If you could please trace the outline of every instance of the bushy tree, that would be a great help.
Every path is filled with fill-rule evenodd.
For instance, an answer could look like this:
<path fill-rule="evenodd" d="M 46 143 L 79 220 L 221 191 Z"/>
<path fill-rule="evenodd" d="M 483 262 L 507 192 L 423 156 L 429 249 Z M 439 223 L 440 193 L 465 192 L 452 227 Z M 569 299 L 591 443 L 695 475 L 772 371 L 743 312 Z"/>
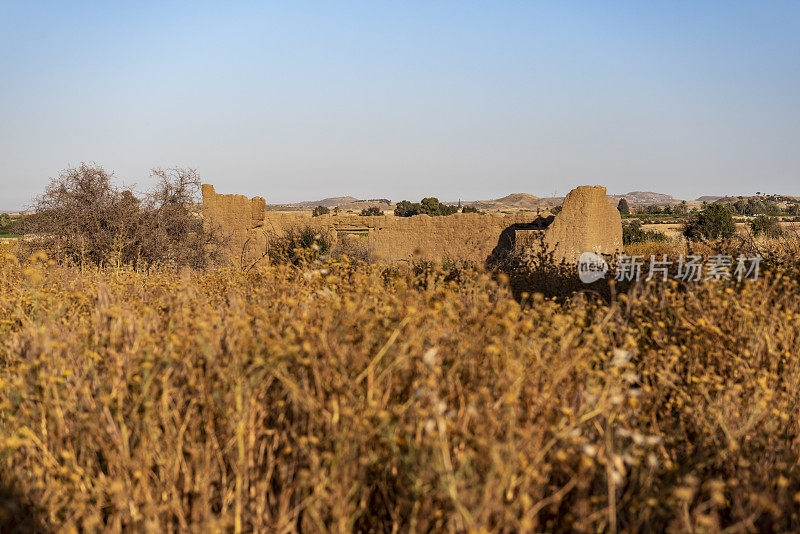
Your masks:
<path fill-rule="evenodd" d="M 312 216 L 315 217 L 322 215 L 328 214 L 330 213 L 330 209 L 324 206 L 319 206 L 315 207 L 312 211 Z"/>
<path fill-rule="evenodd" d="M 644 208 L 644 213 L 651 214 L 659 214 L 663 213 L 663 211 L 661 207 L 657 205 L 649 205 Z"/>
<path fill-rule="evenodd" d="M 382 209 L 376 206 L 370 206 L 372 207 L 365 208 L 360 212 L 359 216 L 379 216 L 383 215 Z"/>
<path fill-rule="evenodd" d="M 77 168 L 70 168 L 61 172 L 35 201 L 32 215 L 25 218 L 23 228 L 25 233 L 37 235 L 29 244 L 30 247 L 43 248 L 58 257 L 79 262 L 87 261 L 98 265 L 111 261 L 132 265 L 162 263 L 203 267 L 213 258 L 217 239 L 213 233 L 204 229 L 202 220 L 197 213 L 201 182 L 199 176 L 193 169 L 153 169 L 150 176 L 158 180 L 156 186 L 140 198 L 131 191 L 121 191 L 112 183 L 113 174 L 97 165 L 83 163 Z"/>
<path fill-rule="evenodd" d="M 689 239 L 723 239 L 732 237 L 735 233 L 735 226 L 731 212 L 725 205 L 716 203 L 714 204 L 707 204 L 702 211 L 693 216 L 691 220 L 684 225 L 683 233 Z"/>
<path fill-rule="evenodd" d="M 781 210 L 777 203 L 770 200 L 754 198 L 740 199 L 733 203 L 728 204 L 730 210 L 734 213 L 745 216 L 766 215 L 775 216 L 781 214 Z"/>
<path fill-rule="evenodd" d="M 401 200 L 396 206 L 394 212 L 395 215 L 401 217 L 408 217 L 419 214 L 419 205 L 406 200 Z"/>
<path fill-rule="evenodd" d="M 421 200 L 421 212 L 433 216 L 440 216 L 455 214 L 458 210 L 457 206 L 451 206 L 440 203 L 437 197 L 428 197 Z"/>
<path fill-rule="evenodd" d="M 139 201 L 131 191 L 122 191 L 118 207 L 126 217 L 139 217 L 141 222 L 139 239 L 140 247 L 138 254 L 147 262 L 166 262 L 197 267 L 205 267 L 213 258 L 219 240 L 215 232 L 205 228 L 198 209 L 201 202 L 201 179 L 195 170 L 180 168 L 161 169 L 157 168 L 151 171 L 151 179 L 157 180 L 155 186 L 145 194 Z"/>
<path fill-rule="evenodd" d="M 421 214 L 426 214 L 430 216 L 444 216 L 456 213 L 458 210 L 457 206 L 451 206 L 440 203 L 436 197 L 426 197 L 419 203 L 411 203 L 410 201 L 404 200 L 397 204 L 394 212 L 396 216 L 406 217 Z"/>
<path fill-rule="evenodd" d="M 765 215 L 759 215 L 750 222 L 750 226 L 753 234 L 757 236 L 762 235 L 766 237 L 778 237 L 784 233 L 777 218 L 772 217 Z"/>
<path fill-rule="evenodd" d="M 748 204 L 744 199 L 740 199 L 730 205 L 730 209 L 735 213 L 739 215 L 746 215 L 750 214 Z"/>
<path fill-rule="evenodd" d="M 630 213 L 630 208 L 628 203 L 626 199 L 622 198 L 619 202 L 617 208 L 620 213 L 624 215 L 629 215 Z"/>
<path fill-rule="evenodd" d="M 643 230 L 641 223 L 635 219 L 632 223 L 623 225 L 623 245 L 652 242 L 665 242 L 669 240 L 667 236 L 661 232 L 650 230 Z"/>
<path fill-rule="evenodd" d="M 462 213 L 480 213 L 480 212 L 477 207 L 469 205 L 464 205 L 461 210 Z"/>
<path fill-rule="evenodd" d="M 763 202 L 764 208 L 763 213 L 770 216 L 775 216 L 779 215 L 783 212 L 780 207 L 777 203 L 771 201 Z"/>

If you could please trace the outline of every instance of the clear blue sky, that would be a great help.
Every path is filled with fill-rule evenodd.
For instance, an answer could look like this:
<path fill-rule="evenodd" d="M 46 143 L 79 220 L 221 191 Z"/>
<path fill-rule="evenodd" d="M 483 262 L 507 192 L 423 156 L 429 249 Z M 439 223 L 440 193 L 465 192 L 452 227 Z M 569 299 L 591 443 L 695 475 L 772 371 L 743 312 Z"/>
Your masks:
<path fill-rule="evenodd" d="M 192 166 L 220 192 L 258 193 L 274 203 L 342 195 L 417 199 L 431 194 L 447 200 L 495 198 L 516 191 L 548 196 L 582 184 L 605 184 L 611 192 L 653 190 L 691 199 L 703 194 L 770 192 L 800 194 L 800 1 L 459 2 L 41 2 L 0 0 L 0 210 L 23 206 L 62 168 L 91 160 L 115 171 L 122 182 L 147 186 L 148 169 L 157 166 Z"/>

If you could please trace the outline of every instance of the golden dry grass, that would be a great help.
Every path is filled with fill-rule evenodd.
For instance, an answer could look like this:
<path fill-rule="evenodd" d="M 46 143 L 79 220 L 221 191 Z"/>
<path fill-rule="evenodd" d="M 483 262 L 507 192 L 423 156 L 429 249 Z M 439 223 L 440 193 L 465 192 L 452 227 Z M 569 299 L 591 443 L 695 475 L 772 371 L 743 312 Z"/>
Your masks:
<path fill-rule="evenodd" d="M 800 268 L 788 258 L 755 283 L 641 284 L 609 303 L 579 297 L 563 305 L 536 295 L 520 306 L 502 280 L 469 268 L 454 272 L 350 264 L 343 260 L 294 268 L 279 265 L 248 273 L 160 270 L 147 274 L 121 269 L 90 270 L 60 265 L 39 255 L 23 261 L 5 249 L 0 268 L 0 529 L 34 530 L 313 532 L 495 531 L 798 530 L 800 430 L 796 416 L 800 407 Z"/>

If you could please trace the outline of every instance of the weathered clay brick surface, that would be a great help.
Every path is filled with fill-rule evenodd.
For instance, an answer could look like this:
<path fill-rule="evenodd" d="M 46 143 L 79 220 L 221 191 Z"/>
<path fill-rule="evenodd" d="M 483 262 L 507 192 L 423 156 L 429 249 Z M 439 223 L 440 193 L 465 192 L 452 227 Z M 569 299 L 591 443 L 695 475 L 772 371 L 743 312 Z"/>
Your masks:
<path fill-rule="evenodd" d="M 233 260 L 241 261 L 241 252 L 246 250 L 245 259 L 249 259 L 255 256 L 258 251 L 263 251 L 266 243 L 266 236 L 262 230 L 266 211 L 266 203 L 263 197 L 255 197 L 249 200 L 245 195 L 227 194 L 217 194 L 213 186 L 209 184 L 202 184 L 204 226 L 208 229 L 212 229 L 219 234 L 224 245 Z"/>
<path fill-rule="evenodd" d="M 326 235 L 337 245 L 345 243 L 367 250 L 374 259 L 391 262 L 419 259 L 483 262 L 496 250 L 513 248 L 517 231 L 525 232 L 536 226 L 537 216 L 531 213 L 509 214 L 458 214 L 442 217 L 419 215 L 411 217 L 397 217 L 390 215 L 364 217 L 353 215 L 327 215 L 312 217 L 307 213 L 266 212 L 264 199 L 260 197 L 250 199 L 241 195 L 219 195 L 211 185 L 203 185 L 204 216 L 207 225 L 222 230 L 230 257 L 236 261 L 250 261 L 262 254 L 270 239 L 284 234 L 288 229 L 309 226 Z M 622 234 L 619 212 L 607 201 L 605 188 L 598 186 L 582 186 L 572 191 L 565 199 L 562 211 L 553 220 L 537 219 L 545 234 L 545 245 L 554 252 L 554 258 L 575 261 L 582 251 L 611 252 L 621 248 Z"/>
<path fill-rule="evenodd" d="M 581 186 L 572 190 L 565 198 L 561 211 L 545 232 L 545 242 L 555 253 L 553 257 L 571 262 L 577 261 L 581 253 L 589 251 L 600 253 L 611 253 L 622 249 L 622 233 L 621 218 L 618 210 L 607 201 L 606 188 L 601 186 Z"/>

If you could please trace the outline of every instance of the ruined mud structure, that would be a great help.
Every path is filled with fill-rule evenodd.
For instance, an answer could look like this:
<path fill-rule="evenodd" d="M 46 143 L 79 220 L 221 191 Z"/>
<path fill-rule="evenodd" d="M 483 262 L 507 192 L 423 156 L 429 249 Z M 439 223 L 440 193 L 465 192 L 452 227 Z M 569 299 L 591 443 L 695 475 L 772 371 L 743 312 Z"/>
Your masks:
<path fill-rule="evenodd" d="M 622 248 L 622 232 L 620 214 L 606 197 L 606 188 L 599 186 L 581 186 L 571 191 L 565 199 L 561 211 L 556 216 L 540 217 L 527 213 L 513 214 L 482 214 L 472 213 L 433 217 L 420 215 L 410 217 L 341 215 L 323 215 L 315 218 L 307 214 L 268 212 L 263 197 L 249 199 L 242 195 L 217 194 L 213 186 L 206 184 L 202 187 L 204 224 L 222 233 L 228 254 L 233 261 L 244 264 L 261 256 L 272 239 L 278 238 L 292 228 L 311 227 L 330 238 L 335 247 L 364 250 L 374 260 L 390 262 L 416 260 L 443 260 L 481 262 L 521 245 L 543 247 L 558 261 L 574 262 L 582 252 L 612 253 Z"/>

